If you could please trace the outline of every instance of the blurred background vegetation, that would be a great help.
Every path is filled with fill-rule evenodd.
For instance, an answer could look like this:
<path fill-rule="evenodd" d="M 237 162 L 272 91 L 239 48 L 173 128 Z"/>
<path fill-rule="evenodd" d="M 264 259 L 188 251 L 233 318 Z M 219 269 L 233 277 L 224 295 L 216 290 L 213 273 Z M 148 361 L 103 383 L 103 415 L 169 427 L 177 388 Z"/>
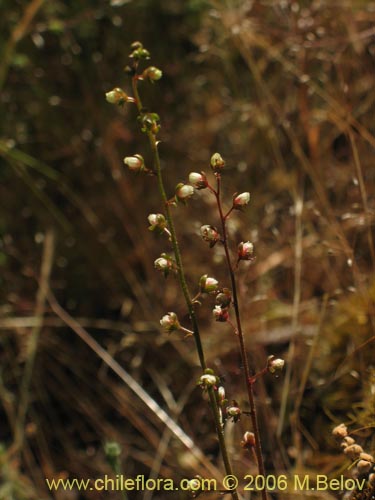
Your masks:
<path fill-rule="evenodd" d="M 169 191 L 191 171 L 207 170 L 211 154 L 218 150 L 228 162 L 223 191 L 229 201 L 235 191 L 251 190 L 251 208 L 229 220 L 233 246 L 248 238 L 255 243 L 257 261 L 242 267 L 239 279 L 247 342 L 254 368 L 262 368 L 269 353 L 287 358 L 287 370 L 278 380 L 267 376 L 256 388 L 266 464 L 268 472 L 348 474 L 347 463 L 329 434 L 333 425 L 345 420 L 368 452 L 374 452 L 375 368 L 374 196 L 375 2 L 364 0 L 248 0 L 104 0 L 65 2 L 56 0 L 0 1 L 0 200 L 0 365 L 0 499 L 103 498 L 98 492 L 48 492 L 44 478 L 95 477 L 111 472 L 103 450 L 104 442 L 116 441 L 122 446 L 122 467 L 125 474 L 180 478 L 201 474 L 208 477 L 221 466 L 209 411 L 196 384 L 200 371 L 191 341 L 159 331 L 159 317 L 172 309 L 183 319 L 185 310 L 174 279 L 164 282 L 152 267 L 167 243 L 147 232 L 147 214 L 161 210 L 154 178 L 136 178 L 122 167 L 122 157 L 138 152 L 148 158 L 147 144 L 138 127 L 131 106 L 119 111 L 105 102 L 104 93 L 118 85 L 131 90 L 123 71 L 131 42 L 140 39 L 152 54 L 152 63 L 163 69 L 163 79 L 155 85 L 143 84 L 143 101 L 162 117 L 161 150 Z M 175 209 L 190 284 L 206 271 L 228 284 L 222 253 L 218 246 L 209 251 L 198 235 L 200 224 L 218 224 L 212 199 L 199 193 L 188 207 Z M 209 362 L 223 378 L 228 397 L 244 404 L 240 360 L 230 328 L 211 322 L 211 305 L 205 303 L 199 310 Z M 208 459 L 200 464 L 131 388 L 133 380 L 175 420 Z M 238 474 L 255 470 L 255 464 L 239 445 L 243 432 L 249 429 L 249 418 L 244 415 L 239 423 L 226 426 L 227 438 Z M 128 374 L 124 383 L 103 360 L 101 345 Z M 128 498 L 165 498 L 166 493 L 132 492 Z M 107 492 L 105 498 L 119 498 L 118 493 Z M 334 498 L 331 492 L 317 497 Z"/>

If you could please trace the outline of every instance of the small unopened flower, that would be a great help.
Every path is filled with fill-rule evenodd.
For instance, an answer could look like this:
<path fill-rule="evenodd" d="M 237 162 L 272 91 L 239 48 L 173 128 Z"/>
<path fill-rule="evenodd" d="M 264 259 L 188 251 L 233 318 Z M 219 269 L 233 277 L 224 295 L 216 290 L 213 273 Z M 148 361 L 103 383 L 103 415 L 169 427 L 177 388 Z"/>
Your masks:
<path fill-rule="evenodd" d="M 224 308 L 224 310 L 221 306 L 217 305 L 216 305 L 213 310 L 213 315 L 215 319 L 215 321 L 221 322 L 225 322 L 228 320 L 229 316 L 228 310 Z"/>
<path fill-rule="evenodd" d="M 267 364 L 267 370 L 272 374 L 278 373 L 279 372 L 283 369 L 285 362 L 284 360 L 279 358 L 274 358 L 276 357 L 272 355 L 268 357 Z"/>
<path fill-rule="evenodd" d="M 166 254 L 163 253 L 161 256 L 154 261 L 154 267 L 158 270 L 164 273 L 164 274 L 166 278 L 170 272 L 174 269 L 174 262 L 172 258 Z"/>
<path fill-rule="evenodd" d="M 111 104 L 115 104 L 120 106 L 127 102 L 134 102 L 134 99 L 129 97 L 121 88 L 115 88 L 105 94 L 107 102 Z"/>
<path fill-rule="evenodd" d="M 332 430 L 332 435 L 338 438 L 346 438 L 347 435 L 348 437 L 348 433 L 346 425 L 343 423 L 341 423 Z M 353 444 L 354 442 L 353 440 L 353 443 L 346 443 L 349 444 Z"/>
<path fill-rule="evenodd" d="M 215 292 L 218 288 L 218 281 L 215 279 L 206 274 L 201 277 L 199 282 L 200 288 L 201 293 L 210 293 Z"/>
<path fill-rule="evenodd" d="M 255 438 L 255 434 L 252 432 L 247 431 L 247 432 L 244 433 L 243 439 L 241 442 L 241 446 L 246 449 L 249 449 L 254 448 L 256 443 Z"/>
<path fill-rule="evenodd" d="M 145 165 L 144 160 L 142 156 L 138 154 L 129 157 L 125 157 L 123 161 L 124 163 L 131 171 L 140 172 L 145 169 Z"/>
<path fill-rule="evenodd" d="M 173 312 L 169 312 L 161 318 L 160 323 L 163 328 L 169 333 L 180 329 L 180 324 L 178 320 L 177 315 Z"/>
<path fill-rule="evenodd" d="M 344 449 L 344 453 L 351 459 L 353 460 L 357 460 L 363 452 L 363 449 L 360 445 L 356 444 L 352 444 Z"/>
<path fill-rule="evenodd" d="M 195 172 L 191 172 L 189 175 L 189 182 L 195 189 L 200 190 L 206 188 L 208 185 L 206 174 L 203 172 L 199 173 Z"/>
<path fill-rule="evenodd" d="M 162 75 L 162 71 L 158 68 L 153 66 L 150 66 L 144 70 L 142 75 L 144 79 L 145 78 L 148 78 L 151 82 L 161 79 Z"/>
<path fill-rule="evenodd" d="M 225 163 L 225 162 L 221 155 L 218 153 L 214 153 L 211 158 L 210 163 L 213 171 L 215 172 L 219 172 L 224 169 Z"/>
<path fill-rule="evenodd" d="M 345 436 L 340 446 L 341 446 L 342 449 L 344 449 L 349 446 L 353 444 L 355 444 L 355 440 L 351 437 L 349 436 Z M 341 438 L 342 436 L 341 436 L 338 435 L 336 436 Z M 340 425 L 345 425 L 343 424 L 342 424 Z"/>
<path fill-rule="evenodd" d="M 167 227 L 167 222 L 163 214 L 150 214 L 148 217 L 148 221 L 150 225 L 148 229 L 151 231 L 155 231 L 158 232 L 163 233 L 165 228 Z"/>
<path fill-rule="evenodd" d="M 223 309 L 229 307 L 232 301 L 232 297 L 231 292 L 228 288 L 223 288 L 216 296 L 215 303 Z"/>
<path fill-rule="evenodd" d="M 147 113 L 142 113 L 138 118 L 139 121 L 141 126 L 141 131 L 145 133 L 150 132 L 155 135 L 159 132 L 161 126 L 160 125 L 160 118 L 158 114 L 157 113 L 145 112 Z"/>
<path fill-rule="evenodd" d="M 252 260 L 253 258 L 254 248 L 253 244 L 249 241 L 245 242 L 241 242 L 238 246 L 238 259 L 241 260 Z"/>
<path fill-rule="evenodd" d="M 372 463 L 366 460 L 362 460 L 362 459 L 358 461 L 356 465 L 357 465 L 358 472 L 361 474 L 366 474 L 370 471 L 372 467 Z"/>
<path fill-rule="evenodd" d="M 194 193 L 194 188 L 191 186 L 186 184 L 180 183 L 176 186 L 175 194 L 176 200 L 177 201 L 185 203 L 188 199 L 192 197 Z"/>
<path fill-rule="evenodd" d="M 207 389 L 210 387 L 214 387 L 219 383 L 219 379 L 218 378 L 211 369 L 206 369 L 204 374 L 198 379 L 197 385 L 201 386 L 202 389 Z"/>
<path fill-rule="evenodd" d="M 234 401 L 233 400 L 233 405 L 226 408 L 227 415 L 232 418 L 233 422 L 237 422 L 240 418 L 241 414 L 241 409 L 238 407 L 236 402 Z"/>
<path fill-rule="evenodd" d="M 134 59 L 136 60 L 145 59 L 149 59 L 150 55 L 149 51 L 144 48 L 142 43 L 138 41 L 134 42 L 131 44 L 132 51 L 129 57 Z"/>
<path fill-rule="evenodd" d="M 234 196 L 233 201 L 233 207 L 234 209 L 238 209 L 240 210 L 249 203 L 250 199 L 250 193 L 248 192 L 244 192 L 240 194 Z"/>
<path fill-rule="evenodd" d="M 225 390 L 223 386 L 220 386 L 218 389 L 218 397 L 220 401 L 221 402 L 225 401 Z"/>
<path fill-rule="evenodd" d="M 210 247 L 213 247 L 220 239 L 220 235 L 216 228 L 214 226 L 208 225 L 204 225 L 200 227 L 200 232 L 203 240 L 208 242 L 210 243 Z"/>

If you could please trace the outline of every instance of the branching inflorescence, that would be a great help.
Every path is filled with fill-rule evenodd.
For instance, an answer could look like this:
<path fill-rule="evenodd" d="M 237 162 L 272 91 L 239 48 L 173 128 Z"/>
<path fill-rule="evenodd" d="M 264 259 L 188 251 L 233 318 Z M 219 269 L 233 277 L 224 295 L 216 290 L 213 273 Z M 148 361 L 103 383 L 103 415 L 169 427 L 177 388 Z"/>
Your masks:
<path fill-rule="evenodd" d="M 241 261 L 253 261 L 254 245 L 249 241 L 239 242 L 235 259 L 231 255 L 228 242 L 227 221 L 233 212 L 244 210 L 250 201 L 250 193 L 246 192 L 234 194 L 229 210 L 224 210 L 221 195 L 222 172 L 225 168 L 225 162 L 219 153 L 212 154 L 210 165 L 214 179 L 214 185 L 211 184 L 205 172 L 190 172 L 187 183 L 178 183 L 173 197 L 167 196 L 160 164 L 157 136 L 160 130 L 160 121 L 159 116 L 143 107 L 138 88 L 139 82 L 146 80 L 154 82 L 162 78 L 162 71 L 152 65 L 141 71 L 141 64 L 150 58 L 150 54 L 140 42 L 134 42 L 130 56 L 131 64 L 124 69 L 131 76 L 133 96 L 129 96 L 123 89 L 116 88 L 106 94 L 107 101 L 121 106 L 127 103 L 135 104 L 139 113 L 138 120 L 142 131 L 147 135 L 152 153 L 153 163 L 152 168 L 146 166 L 143 157 L 138 154 L 124 158 L 124 163 L 131 171 L 148 173 L 156 177 L 165 213 L 153 213 L 148 216 L 149 229 L 158 234 L 167 236 L 171 248 L 168 253 L 163 253 L 155 260 L 154 265 L 165 277 L 171 274 L 176 275 L 182 291 L 190 319 L 190 328 L 183 326 L 174 312 L 167 312 L 159 322 L 166 332 L 182 331 L 186 336 L 194 339 L 202 373 L 197 383 L 208 395 L 226 475 L 234 475 L 224 437 L 224 425 L 226 420 L 238 421 L 242 413 L 250 415 L 252 424 L 252 432 L 246 432 L 240 445 L 250 450 L 256 461 L 259 474 L 264 476 L 265 472 L 254 392 L 254 385 L 259 377 L 266 373 L 277 374 L 283 367 L 284 361 L 273 356 L 269 357 L 263 370 L 257 373 L 250 371 L 241 319 L 236 279 L 236 271 Z M 192 297 L 187 283 L 178 240 L 172 215 L 173 207 L 187 202 L 194 194 L 195 190 L 206 190 L 215 197 L 216 201 L 220 228 L 207 224 L 203 225 L 200 231 L 202 239 L 208 243 L 210 248 L 219 243 L 224 249 L 230 280 L 230 288 L 222 287 L 215 278 L 205 274 L 197 281 L 197 293 Z M 249 411 L 242 410 L 234 400 L 229 404 L 219 378 L 207 365 L 199 326 L 196 315 L 196 309 L 205 295 L 215 296 L 213 316 L 216 321 L 230 324 L 239 345 L 249 405 Z M 233 499 L 238 499 L 237 487 L 226 484 L 226 489 L 230 491 Z M 263 500 L 267 499 L 267 491 L 261 490 Z M 232 308 L 234 312 L 234 322 L 230 317 Z M 194 488 L 194 497 L 199 493 L 199 489 Z"/>

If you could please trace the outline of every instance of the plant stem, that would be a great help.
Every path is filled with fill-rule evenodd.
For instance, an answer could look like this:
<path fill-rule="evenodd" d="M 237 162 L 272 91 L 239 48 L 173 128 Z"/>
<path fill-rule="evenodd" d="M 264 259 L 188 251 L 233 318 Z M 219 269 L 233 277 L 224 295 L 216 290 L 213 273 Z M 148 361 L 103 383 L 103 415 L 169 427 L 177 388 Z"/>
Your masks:
<path fill-rule="evenodd" d="M 164 205 L 166 218 L 170 234 L 170 238 L 177 266 L 178 278 L 183 294 L 193 329 L 193 334 L 201 367 L 203 372 L 207 367 L 198 324 L 194 308 L 194 304 L 189 291 L 183 267 L 181 255 L 170 206 L 164 185 L 160 162 L 160 158 L 158 150 L 158 144 L 155 134 L 150 131 L 146 131 L 149 141 L 154 162 L 154 166 L 157 176 L 159 191 Z M 218 438 L 225 469 L 227 475 L 233 475 L 233 472 L 227 449 L 219 410 L 214 388 L 209 386 L 208 391 L 211 409 L 214 417 L 215 427 Z M 135 101 L 138 111 L 142 114 L 143 107 L 137 87 L 138 79 L 136 74 L 132 79 L 132 85 Z M 238 500 L 238 495 L 236 489 L 231 492 L 233 500 Z"/>
<path fill-rule="evenodd" d="M 229 251 L 226 225 L 226 221 L 232 210 L 231 208 L 224 216 L 221 200 L 221 175 L 216 173 L 217 183 L 217 189 L 212 191 L 216 197 L 222 228 L 222 241 L 225 253 L 228 269 L 230 276 L 233 298 L 233 305 L 235 313 L 237 329 L 237 336 L 239 340 L 240 351 L 248 397 L 250 408 L 250 413 L 255 439 L 255 449 L 259 475 L 265 476 L 265 470 L 262 453 L 261 444 L 260 433 L 258 421 L 253 387 L 255 380 L 251 375 L 247 356 L 243 332 L 241 322 L 239 307 L 236 281 L 233 267 Z M 267 500 L 267 493 L 264 488 L 261 492 L 263 500 Z"/>

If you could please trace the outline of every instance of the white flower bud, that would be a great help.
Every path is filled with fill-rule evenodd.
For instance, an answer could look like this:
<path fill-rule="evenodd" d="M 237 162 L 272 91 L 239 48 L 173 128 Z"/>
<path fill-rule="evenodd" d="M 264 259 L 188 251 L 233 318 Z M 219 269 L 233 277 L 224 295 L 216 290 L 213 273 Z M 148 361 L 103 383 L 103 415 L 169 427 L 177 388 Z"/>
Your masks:
<path fill-rule="evenodd" d="M 252 260 L 253 258 L 254 248 L 253 244 L 249 241 L 245 242 L 241 242 L 238 246 L 238 256 L 239 260 Z"/>
<path fill-rule="evenodd" d="M 243 439 L 241 442 L 241 446 L 244 448 L 250 449 L 255 447 L 256 442 L 255 438 L 255 434 L 252 432 L 251 432 L 248 431 L 244 433 Z"/>
<path fill-rule="evenodd" d="M 133 171 L 141 171 L 144 169 L 145 165 L 144 160 L 142 156 L 138 154 L 135 155 L 130 157 L 125 157 L 123 161 L 125 165 L 127 165 L 130 170 Z"/>
<path fill-rule="evenodd" d="M 176 330 L 179 330 L 180 326 L 177 316 L 174 312 L 169 312 L 161 318 L 160 323 L 163 328 L 169 333 Z"/>
<path fill-rule="evenodd" d="M 283 370 L 284 365 L 285 363 L 284 359 L 276 358 L 272 355 L 268 357 L 267 364 L 267 368 L 269 372 L 273 374 Z"/>
<path fill-rule="evenodd" d="M 211 374 L 204 374 L 199 378 L 198 383 L 202 388 L 206 388 L 215 386 L 217 383 L 217 378 L 215 375 Z"/>
<path fill-rule="evenodd" d="M 202 225 L 200 229 L 202 239 L 210 243 L 210 247 L 214 246 L 220 239 L 220 235 L 216 228 L 214 226 L 208 225 Z"/>
<path fill-rule="evenodd" d="M 207 274 L 201 277 L 199 283 L 200 287 L 200 291 L 203 293 L 211 293 L 216 291 L 218 287 L 218 281 L 210 276 L 209 278 Z"/>
<path fill-rule="evenodd" d="M 167 277 L 170 271 L 174 269 L 174 262 L 172 258 L 166 254 L 163 253 L 161 256 L 154 261 L 154 268 L 164 273 L 165 277 Z"/>
<path fill-rule="evenodd" d="M 165 218 L 163 214 L 150 214 L 148 217 L 148 221 L 150 225 L 149 228 L 150 231 L 157 231 L 161 233 L 163 232 L 167 225 L 166 219 Z"/>
<path fill-rule="evenodd" d="M 236 195 L 233 200 L 233 208 L 237 209 L 241 209 L 249 203 L 250 199 L 250 193 L 248 192 L 243 192 L 243 193 Z"/>
<path fill-rule="evenodd" d="M 175 196 L 177 201 L 184 202 L 190 198 L 194 193 L 194 188 L 191 186 L 186 184 L 180 183 L 176 186 Z"/>
<path fill-rule="evenodd" d="M 218 396 L 220 401 L 226 400 L 225 399 L 225 390 L 223 386 L 220 386 L 218 389 Z"/>
<path fill-rule="evenodd" d="M 206 176 L 204 172 L 200 173 L 195 172 L 191 172 L 189 175 L 189 182 L 194 188 L 199 190 L 205 188 L 209 185 L 208 184 Z"/>

